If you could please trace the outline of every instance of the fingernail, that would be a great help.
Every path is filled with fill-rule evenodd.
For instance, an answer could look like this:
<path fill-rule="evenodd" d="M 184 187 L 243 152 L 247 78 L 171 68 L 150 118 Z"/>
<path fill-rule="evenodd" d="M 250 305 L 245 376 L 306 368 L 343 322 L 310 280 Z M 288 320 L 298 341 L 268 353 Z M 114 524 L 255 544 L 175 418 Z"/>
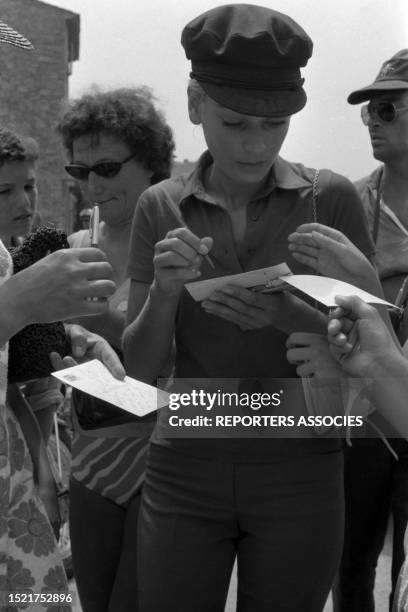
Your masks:
<path fill-rule="evenodd" d="M 207 246 L 204 244 L 200 244 L 199 250 L 200 254 L 205 255 L 207 255 L 209 251 L 208 250 Z"/>

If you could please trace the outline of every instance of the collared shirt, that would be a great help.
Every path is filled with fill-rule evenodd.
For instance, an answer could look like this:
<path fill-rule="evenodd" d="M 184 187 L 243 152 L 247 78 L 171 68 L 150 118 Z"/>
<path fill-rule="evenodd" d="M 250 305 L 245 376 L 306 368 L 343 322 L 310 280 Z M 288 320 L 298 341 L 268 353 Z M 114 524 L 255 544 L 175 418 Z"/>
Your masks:
<path fill-rule="evenodd" d="M 408 274 L 408 232 L 396 215 L 381 198 L 380 205 L 378 231 L 375 255 L 374 259 L 381 279 Z M 368 176 L 356 182 L 355 186 L 362 200 L 369 224 L 370 232 L 374 231 L 376 205 L 379 187 L 384 166 L 380 166 Z"/>
<path fill-rule="evenodd" d="M 265 184 L 254 200 L 247 203 L 247 226 L 239 259 L 234 241 L 230 216 L 205 190 L 202 177 L 212 159 L 208 151 L 200 159 L 192 174 L 169 179 L 151 187 L 142 194 L 137 206 L 132 232 L 128 270 L 128 276 L 137 281 L 151 284 L 154 276 L 153 257 L 155 244 L 164 238 L 167 232 L 184 224 L 198 237 L 211 236 L 215 242 L 210 255 L 216 269 L 203 260 L 200 280 L 261 268 L 286 262 L 294 273 L 311 273 L 310 269 L 295 261 L 289 252 L 287 238 L 300 224 L 312 221 L 312 185 L 315 171 L 278 158 Z M 297 379 L 296 370 L 286 359 L 286 335 L 272 326 L 245 332 L 234 324 L 205 312 L 185 290 L 180 299 L 175 330 L 176 348 L 175 374 L 179 378 L 237 378 L 260 379 L 264 378 Z M 373 249 L 361 203 L 355 190 L 349 180 L 324 169 L 320 174 L 318 184 L 318 221 L 342 231 L 367 255 L 372 255 Z M 298 396 L 303 402 L 303 391 Z"/>

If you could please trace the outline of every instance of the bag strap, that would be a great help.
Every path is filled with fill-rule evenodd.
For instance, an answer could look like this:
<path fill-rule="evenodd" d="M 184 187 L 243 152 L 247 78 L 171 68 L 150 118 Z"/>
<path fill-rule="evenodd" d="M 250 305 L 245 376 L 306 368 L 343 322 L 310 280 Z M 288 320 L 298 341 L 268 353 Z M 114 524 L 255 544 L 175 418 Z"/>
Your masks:
<path fill-rule="evenodd" d="M 312 187 L 312 212 L 313 222 L 317 224 L 317 207 L 318 197 L 317 184 L 319 176 L 320 170 L 316 169 L 313 180 Z"/>
<path fill-rule="evenodd" d="M 377 192 L 375 205 L 374 212 L 374 220 L 372 234 L 373 241 L 376 246 L 376 242 L 377 243 L 379 227 L 380 207 L 382 195 L 382 177 L 383 173 L 381 169 L 377 186 Z"/>

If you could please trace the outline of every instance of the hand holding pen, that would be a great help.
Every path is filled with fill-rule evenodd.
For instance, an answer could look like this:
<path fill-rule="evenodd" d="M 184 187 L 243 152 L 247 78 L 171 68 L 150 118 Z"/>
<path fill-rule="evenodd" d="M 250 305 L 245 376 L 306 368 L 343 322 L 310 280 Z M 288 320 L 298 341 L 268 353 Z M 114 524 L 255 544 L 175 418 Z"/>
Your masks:
<path fill-rule="evenodd" d="M 188 227 L 183 218 L 180 208 L 172 207 L 172 209 L 177 218 L 178 222 L 179 222 L 181 227 L 188 229 Z M 204 258 L 212 269 L 216 269 L 213 262 L 208 254 L 204 254 Z M 212 247 L 212 242 L 211 245 Z"/>
<path fill-rule="evenodd" d="M 159 241 L 155 246 L 154 262 L 155 276 L 155 285 L 159 288 L 161 292 L 169 297 L 178 297 L 183 289 L 185 283 L 190 281 L 197 280 L 201 275 L 200 268 L 212 247 L 213 241 L 211 237 L 198 238 L 191 230 L 184 226 L 175 229 L 168 232 L 163 240 Z"/>

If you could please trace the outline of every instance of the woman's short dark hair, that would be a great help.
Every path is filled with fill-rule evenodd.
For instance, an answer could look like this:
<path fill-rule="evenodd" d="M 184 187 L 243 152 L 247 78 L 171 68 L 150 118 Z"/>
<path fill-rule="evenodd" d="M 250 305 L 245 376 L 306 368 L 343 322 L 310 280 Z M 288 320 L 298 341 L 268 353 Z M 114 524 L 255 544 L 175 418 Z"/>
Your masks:
<path fill-rule="evenodd" d="M 153 172 L 151 183 L 157 183 L 170 175 L 174 146 L 172 131 L 166 122 L 163 114 L 155 106 L 155 99 L 150 89 L 144 86 L 132 88 L 122 88 L 104 91 L 95 88 L 78 99 L 72 101 L 63 115 L 57 127 L 62 136 L 64 144 L 72 160 L 73 150 L 73 141 L 85 135 L 97 135 L 104 133 L 111 135 L 123 141 L 138 161 L 144 164 L 147 169 Z"/>
<path fill-rule="evenodd" d="M 39 150 L 37 142 L 32 138 L 19 135 L 17 132 L 0 126 L 0 167 L 7 162 L 14 161 L 37 161 L 39 154 Z"/>

